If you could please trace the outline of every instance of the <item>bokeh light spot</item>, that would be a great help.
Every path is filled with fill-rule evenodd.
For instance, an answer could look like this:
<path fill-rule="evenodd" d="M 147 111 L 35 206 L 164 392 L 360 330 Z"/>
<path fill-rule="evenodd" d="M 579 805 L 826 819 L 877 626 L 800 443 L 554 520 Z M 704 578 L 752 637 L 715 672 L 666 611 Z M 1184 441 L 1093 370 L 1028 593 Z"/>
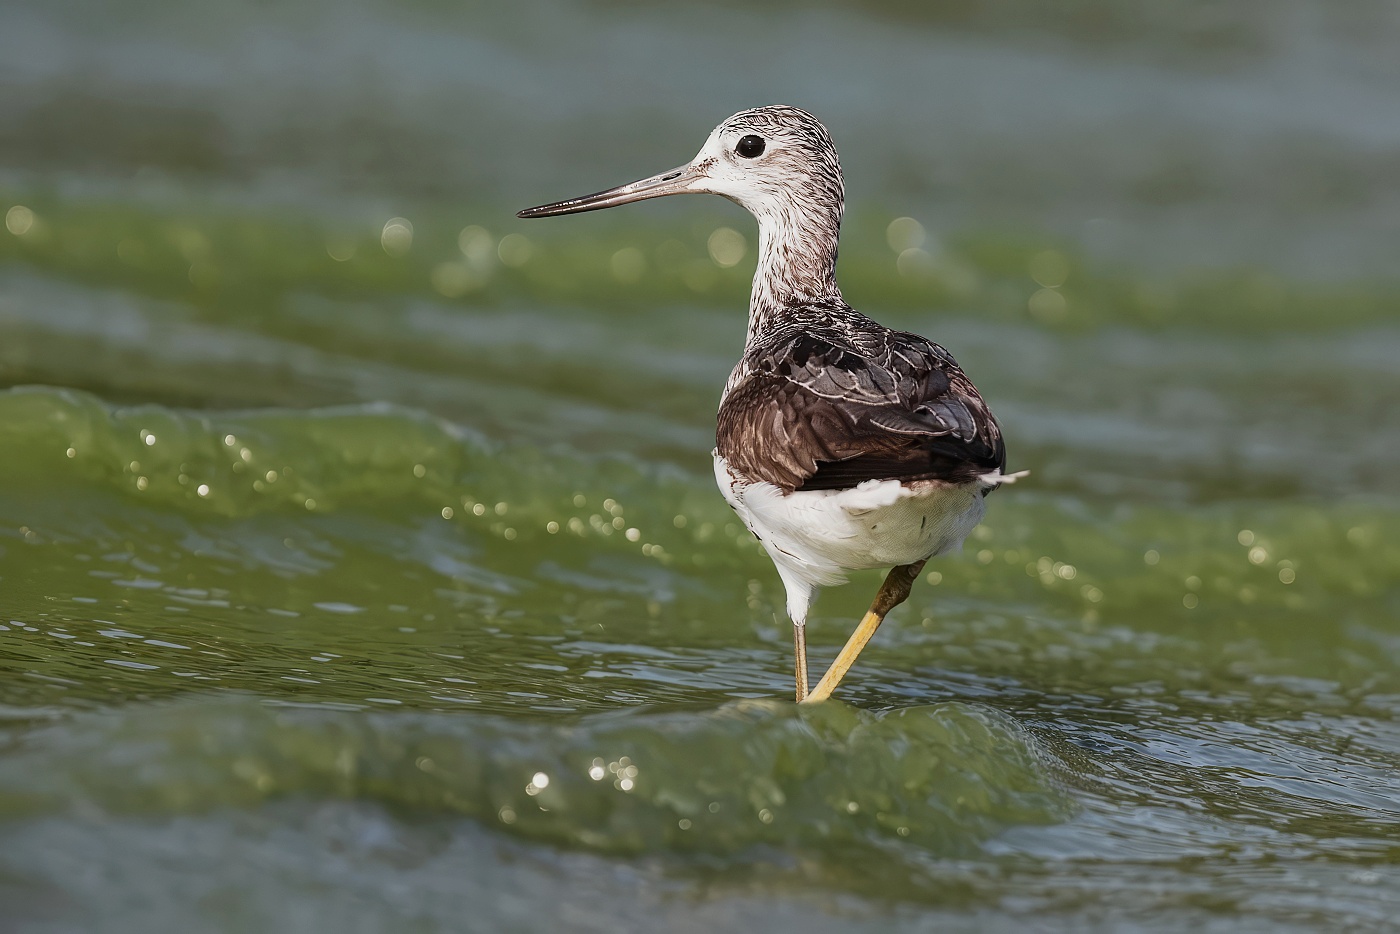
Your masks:
<path fill-rule="evenodd" d="M 1063 285 L 1069 275 L 1069 264 L 1065 255 L 1055 250 L 1047 250 L 1034 254 L 1030 259 L 1028 265 L 1029 274 L 1041 286 L 1047 288 L 1057 288 Z"/>
<path fill-rule="evenodd" d="M 1064 319 L 1067 312 L 1067 303 L 1063 295 L 1054 289 L 1048 287 L 1039 289 L 1030 298 L 1028 302 L 1028 310 L 1032 317 L 1043 323 L 1056 323 Z"/>
<path fill-rule="evenodd" d="M 517 268 L 524 266 L 532 257 L 534 253 L 534 246 L 523 234 L 513 233 L 503 237 L 498 246 L 497 253 L 501 262 L 508 267 Z"/>
<path fill-rule="evenodd" d="M 890 222 L 886 230 L 886 240 L 892 250 L 898 255 L 904 251 L 923 247 L 927 238 L 926 230 L 920 222 L 910 217 L 899 217 Z"/>
<path fill-rule="evenodd" d="M 646 260 L 641 250 L 634 247 L 625 247 L 615 252 L 612 256 L 609 263 L 611 273 L 619 283 L 630 284 L 637 282 L 645 272 Z"/>
<path fill-rule="evenodd" d="M 707 243 L 707 250 L 714 263 L 723 268 L 729 268 L 738 264 L 747 253 L 747 243 L 743 234 L 729 227 L 719 227 L 710 234 Z"/>
<path fill-rule="evenodd" d="M 21 205 L 13 205 L 7 212 L 5 216 L 5 224 L 8 231 L 17 236 L 23 236 L 31 230 L 35 221 L 34 212 L 28 207 Z"/>
<path fill-rule="evenodd" d="M 414 228 L 410 221 L 401 217 L 394 217 L 387 220 L 382 229 L 380 239 L 382 247 L 389 256 L 400 256 L 405 254 L 411 249 L 414 236 Z"/>

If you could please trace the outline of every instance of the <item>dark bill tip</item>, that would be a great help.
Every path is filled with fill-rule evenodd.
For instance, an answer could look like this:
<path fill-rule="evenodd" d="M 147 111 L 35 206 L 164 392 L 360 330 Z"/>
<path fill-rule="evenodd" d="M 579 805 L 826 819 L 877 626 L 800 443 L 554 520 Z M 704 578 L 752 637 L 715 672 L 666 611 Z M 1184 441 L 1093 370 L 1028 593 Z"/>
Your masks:
<path fill-rule="evenodd" d="M 525 209 L 517 212 L 516 217 L 524 219 L 588 212 L 653 198 L 691 192 L 687 186 L 699 173 L 693 166 L 686 166 L 666 173 L 588 195 Z"/>
<path fill-rule="evenodd" d="M 604 203 L 589 203 L 597 196 L 586 196 L 524 209 L 517 212 L 516 217 L 524 219 L 553 216 L 572 213 L 580 213 L 592 210 L 600 210 L 611 205 Z"/>

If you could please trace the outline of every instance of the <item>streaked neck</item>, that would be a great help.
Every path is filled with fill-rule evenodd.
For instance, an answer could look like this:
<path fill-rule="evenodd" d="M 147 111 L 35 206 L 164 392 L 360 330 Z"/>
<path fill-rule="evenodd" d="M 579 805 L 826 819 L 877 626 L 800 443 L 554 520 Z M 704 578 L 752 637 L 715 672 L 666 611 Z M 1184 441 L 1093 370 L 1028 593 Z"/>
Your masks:
<path fill-rule="evenodd" d="M 844 303 L 835 276 L 842 208 L 839 203 L 824 210 L 800 210 L 793 205 L 759 215 L 759 237 L 758 260 L 752 288 L 747 342 L 750 346 L 781 325 L 786 309 L 796 305 Z"/>

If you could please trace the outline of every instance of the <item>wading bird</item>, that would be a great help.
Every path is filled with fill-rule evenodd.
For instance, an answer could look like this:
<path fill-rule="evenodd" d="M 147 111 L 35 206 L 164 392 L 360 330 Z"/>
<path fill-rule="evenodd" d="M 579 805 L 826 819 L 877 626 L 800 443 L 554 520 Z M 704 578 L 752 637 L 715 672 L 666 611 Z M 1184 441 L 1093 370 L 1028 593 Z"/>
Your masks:
<path fill-rule="evenodd" d="M 794 631 L 796 700 L 810 702 L 828 698 L 890 610 L 904 601 L 928 558 L 957 549 L 983 516 L 985 495 L 1019 475 L 1005 475 L 1005 449 L 998 422 L 949 352 L 921 336 L 884 327 L 847 305 L 834 276 L 845 191 L 838 155 L 826 128 L 808 112 L 788 106 L 767 106 L 737 113 L 716 127 L 694 159 L 677 169 L 597 193 L 520 211 L 518 217 L 531 218 L 592 211 L 665 195 L 717 193 L 747 209 L 759 223 L 759 247 L 744 354 L 725 385 L 718 413 L 714 471 L 723 496 L 765 548 L 783 581 Z M 808 692 L 805 626 L 809 609 L 819 587 L 845 583 L 847 570 L 892 568 L 868 611 L 821 681 Z"/>

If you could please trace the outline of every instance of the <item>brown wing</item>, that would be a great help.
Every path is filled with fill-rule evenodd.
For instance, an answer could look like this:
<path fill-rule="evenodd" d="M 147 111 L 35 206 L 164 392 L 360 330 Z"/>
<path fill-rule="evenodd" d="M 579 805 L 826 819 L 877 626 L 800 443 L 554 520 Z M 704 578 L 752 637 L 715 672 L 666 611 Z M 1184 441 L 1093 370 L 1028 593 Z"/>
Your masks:
<path fill-rule="evenodd" d="M 786 491 L 848 488 L 870 479 L 969 481 L 1005 465 L 1005 450 L 999 427 L 984 401 L 945 349 L 915 334 L 887 331 L 879 339 L 863 341 L 862 352 L 806 333 L 793 333 L 768 342 L 745 355 L 744 374 L 725 396 L 718 415 L 717 448 L 731 467 L 746 477 L 771 483 Z"/>

